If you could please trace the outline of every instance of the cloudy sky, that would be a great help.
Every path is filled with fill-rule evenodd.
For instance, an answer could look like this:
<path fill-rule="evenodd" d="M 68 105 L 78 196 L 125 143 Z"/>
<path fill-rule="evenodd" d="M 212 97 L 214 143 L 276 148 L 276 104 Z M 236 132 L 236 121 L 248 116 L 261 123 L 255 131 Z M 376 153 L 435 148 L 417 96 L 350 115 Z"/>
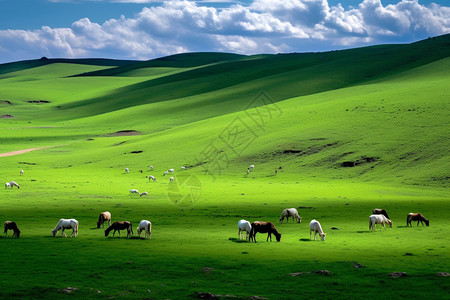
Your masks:
<path fill-rule="evenodd" d="M 444 0 L 244 0 L 163 1 L 149 0 L 0 0 L 0 63 L 43 57 L 54 58 L 58 57 L 71 58 L 97 57 L 123 59 L 149 59 L 181 52 L 213 51 L 230 52 L 243 54 L 322 51 L 387 43 L 399 43 L 412 42 L 432 36 L 450 33 L 450 1 Z"/>

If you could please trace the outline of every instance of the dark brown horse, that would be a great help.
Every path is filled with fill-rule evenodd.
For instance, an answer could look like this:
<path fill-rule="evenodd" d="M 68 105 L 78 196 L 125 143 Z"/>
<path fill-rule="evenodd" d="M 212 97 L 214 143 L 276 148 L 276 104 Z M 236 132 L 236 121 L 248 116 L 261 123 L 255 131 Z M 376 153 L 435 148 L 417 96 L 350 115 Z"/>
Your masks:
<path fill-rule="evenodd" d="M 20 237 L 20 231 L 17 226 L 15 222 L 11 221 L 6 221 L 4 225 L 4 232 L 7 236 L 7 231 L 9 230 L 13 230 L 13 238 L 14 236 L 18 238 Z"/>
<path fill-rule="evenodd" d="M 390 219 L 385 209 L 374 209 L 373 212 L 373 214 L 379 214 L 383 215 L 388 219 Z"/>
<path fill-rule="evenodd" d="M 132 229 L 132 225 L 131 222 L 127 221 L 121 221 L 119 222 L 115 222 L 105 230 L 105 237 L 107 237 L 108 236 L 110 231 L 114 230 L 113 235 L 114 236 L 116 231 L 119 231 L 119 238 L 120 236 L 120 230 L 127 230 L 127 238 L 130 234 L 134 234 Z"/>
<path fill-rule="evenodd" d="M 281 235 L 276 229 L 273 223 L 271 222 L 264 222 L 256 221 L 251 224 L 251 229 L 249 237 L 249 241 L 251 242 L 253 240 L 256 244 L 256 233 L 268 233 L 267 240 L 265 241 L 271 240 L 272 242 L 271 236 L 272 232 L 275 236 L 278 243 L 281 239 Z"/>
<path fill-rule="evenodd" d="M 411 223 L 413 221 L 417 221 L 417 227 L 419 223 L 420 221 L 423 227 L 423 222 L 425 222 L 426 226 L 429 226 L 429 220 L 424 217 L 421 213 L 409 213 L 407 216 L 407 228 L 408 226 L 412 226 Z"/>

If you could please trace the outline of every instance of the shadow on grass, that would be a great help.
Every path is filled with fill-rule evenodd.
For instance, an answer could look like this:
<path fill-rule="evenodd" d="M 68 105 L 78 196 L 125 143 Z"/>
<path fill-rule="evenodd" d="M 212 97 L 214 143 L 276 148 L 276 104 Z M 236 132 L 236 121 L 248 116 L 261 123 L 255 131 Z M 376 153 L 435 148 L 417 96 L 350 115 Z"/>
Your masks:
<path fill-rule="evenodd" d="M 306 238 L 301 238 L 303 239 L 299 239 L 299 241 L 306 242 L 308 242 L 313 241 L 313 240 Z"/>
<path fill-rule="evenodd" d="M 250 241 L 246 240 L 242 240 L 235 238 L 231 238 L 230 236 L 229 240 L 236 243 L 247 243 Z"/>

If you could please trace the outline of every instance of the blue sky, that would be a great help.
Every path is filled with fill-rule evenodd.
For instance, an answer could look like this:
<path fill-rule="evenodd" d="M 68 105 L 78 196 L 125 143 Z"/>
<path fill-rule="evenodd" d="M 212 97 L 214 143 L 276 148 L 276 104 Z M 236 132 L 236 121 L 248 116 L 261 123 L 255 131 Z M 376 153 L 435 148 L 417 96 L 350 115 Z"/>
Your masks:
<path fill-rule="evenodd" d="M 0 0 L 0 63 L 19 60 L 38 58 L 42 56 L 75 58 L 84 57 L 98 57 L 122 59 L 149 59 L 181 52 L 204 51 L 219 51 L 245 54 L 268 53 L 323 51 L 385 43 L 400 43 L 411 42 L 433 36 L 450 33 L 450 1 L 446 0 L 253 0 L 235 1 L 231 0 L 187 1 L 172 0 L 168 1 L 136 0 Z"/>

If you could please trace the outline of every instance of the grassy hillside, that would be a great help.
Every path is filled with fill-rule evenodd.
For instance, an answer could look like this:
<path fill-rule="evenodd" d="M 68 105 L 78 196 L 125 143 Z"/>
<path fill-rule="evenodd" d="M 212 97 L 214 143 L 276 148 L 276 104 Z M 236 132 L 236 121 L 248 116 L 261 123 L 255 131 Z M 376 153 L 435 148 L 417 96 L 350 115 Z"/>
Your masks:
<path fill-rule="evenodd" d="M 450 224 L 448 220 L 449 121 L 448 84 L 450 80 L 450 35 L 406 45 L 386 45 L 321 53 L 246 56 L 222 53 L 188 53 L 142 62 L 95 60 L 40 60 L 0 65 L 0 153 L 37 147 L 48 147 L 21 155 L 0 157 L 1 179 L 20 183 L 21 189 L 4 189 L 0 196 L 0 221 L 14 220 L 22 231 L 21 239 L 2 236 L 0 242 L 6 256 L 0 298 L 61 298 L 64 294 L 58 290 L 70 286 L 79 288 L 70 295 L 79 298 L 125 298 L 184 299 L 200 292 L 236 296 L 241 299 L 257 296 L 273 299 L 288 298 L 347 298 L 350 292 L 357 298 L 379 295 L 398 298 L 424 295 L 445 298 L 449 287 L 448 278 L 435 276 L 437 272 L 449 272 L 447 228 Z M 98 212 L 110 210 L 114 221 L 131 220 L 135 229 L 142 218 L 153 222 L 152 240 L 105 238 L 102 230 L 94 229 Z M 238 240 L 236 224 L 240 219 L 272 221 L 283 235 L 280 243 L 265 241 L 265 234 L 258 234 L 256 244 Z M 62 217 L 79 219 L 81 231 L 76 239 L 51 238 L 51 230 Z M 386 208 L 394 223 L 393 228 L 380 232 L 368 232 L 368 217 L 374 207 Z M 301 224 L 278 224 L 279 214 L 286 207 L 297 207 L 303 219 Z M 319 220 L 328 236 L 325 242 L 309 241 L 308 223 L 313 218 Z M 406 228 L 406 213 L 420 211 L 430 220 L 431 226 Z M 148 198 L 129 194 L 131 188 L 149 192 Z M 395 271 L 408 273 L 406 278 L 390 278 L 388 274 Z M 173 184 L 162 172 L 175 167 Z M 324 269 L 332 271 L 331 277 L 311 272 Z M 147 175 L 157 176 L 157 182 L 149 182 Z M 247 175 L 247 166 L 256 165 L 254 171 Z M 356 262 L 365 267 L 355 269 Z M 298 277 L 288 274 L 302 272 Z"/>

